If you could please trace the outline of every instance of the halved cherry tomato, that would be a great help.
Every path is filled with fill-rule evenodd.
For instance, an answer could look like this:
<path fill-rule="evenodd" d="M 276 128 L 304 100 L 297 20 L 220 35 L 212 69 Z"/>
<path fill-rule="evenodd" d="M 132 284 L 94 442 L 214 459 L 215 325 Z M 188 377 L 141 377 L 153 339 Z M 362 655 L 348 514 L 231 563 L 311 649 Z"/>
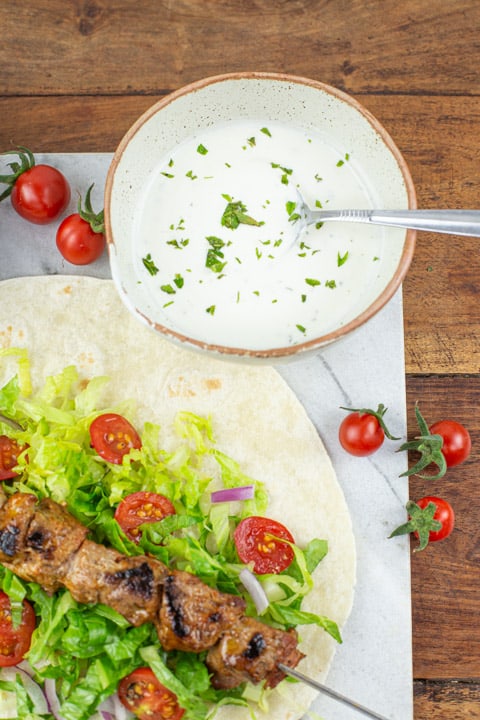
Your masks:
<path fill-rule="evenodd" d="M 127 454 L 133 449 L 140 449 L 142 445 L 141 440 L 137 432 L 127 419 L 122 416 L 115 413 L 106 413 L 99 416 L 93 420 L 90 426 L 90 436 L 92 445 L 99 455 L 108 462 L 121 465 L 123 456 Z"/>
<path fill-rule="evenodd" d="M 144 523 L 158 522 L 165 517 L 176 513 L 175 508 L 169 499 L 161 494 L 143 491 L 139 491 L 131 494 L 121 501 L 117 508 L 114 516 L 124 532 L 132 541 L 137 542 L 139 541 L 141 534 L 139 526 Z"/>
<path fill-rule="evenodd" d="M 5 435 L 0 435 L 0 481 L 17 477 L 17 473 L 12 470 L 17 464 L 19 455 L 25 448 L 19 445 L 16 440 L 12 439 Z"/>
<path fill-rule="evenodd" d="M 294 552 L 291 546 L 281 540 L 286 540 L 293 544 L 294 540 L 288 529 L 280 523 L 274 520 L 259 516 L 251 516 L 242 520 L 238 525 L 234 534 L 234 540 L 238 556 L 243 563 L 247 564 L 253 562 L 254 572 L 258 574 L 275 573 L 280 573 L 290 565 L 294 558 Z"/>
<path fill-rule="evenodd" d="M 140 720 L 180 720 L 186 711 L 179 706 L 176 695 L 161 684 L 149 667 L 143 667 L 135 670 L 120 681 L 118 688 L 118 695 L 122 704 Z"/>
<path fill-rule="evenodd" d="M 25 600 L 23 602 L 23 609 L 21 622 L 19 626 L 14 628 L 12 622 L 10 597 L 5 593 L 0 590 L 0 667 L 12 666 L 18 664 L 23 658 L 30 647 L 32 634 L 35 627 L 35 614 L 33 608 L 29 602 Z"/>
<path fill-rule="evenodd" d="M 471 439 L 468 431 L 464 426 L 457 422 L 452 420 L 442 420 L 431 425 L 429 429 L 431 434 L 440 435 L 443 439 L 443 443 L 441 451 L 445 458 L 447 467 L 453 467 L 465 461 L 469 456 L 471 449 Z"/>

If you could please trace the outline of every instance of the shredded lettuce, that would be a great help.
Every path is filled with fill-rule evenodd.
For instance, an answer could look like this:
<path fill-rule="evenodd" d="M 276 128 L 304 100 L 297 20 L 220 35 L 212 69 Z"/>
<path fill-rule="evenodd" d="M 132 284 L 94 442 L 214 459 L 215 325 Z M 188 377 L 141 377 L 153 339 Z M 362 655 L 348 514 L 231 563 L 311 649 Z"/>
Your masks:
<path fill-rule="evenodd" d="M 0 390 L 0 414 L 20 425 L 15 428 L 0 418 L 0 433 L 8 435 L 27 449 L 18 457 L 17 478 L 2 485 L 6 493 L 27 492 L 64 504 L 72 515 L 89 528 L 92 538 L 127 555 L 148 553 L 172 567 L 187 570 L 221 591 L 245 595 L 248 615 L 256 615 L 254 606 L 237 577 L 244 566 L 239 563 L 233 540 L 233 530 L 243 517 L 268 514 L 268 497 L 264 484 L 245 475 L 238 462 L 215 447 L 212 420 L 184 411 L 176 416 L 174 427 L 178 440 L 176 447 L 168 452 L 162 448 L 162 427 L 147 421 L 141 431 L 142 447 L 129 453 L 120 465 L 109 464 L 100 459 L 90 444 L 89 428 L 93 419 L 104 411 L 124 414 L 135 426 L 135 404 L 129 400 L 108 408 L 101 408 L 101 399 L 108 377 L 96 377 L 85 384 L 74 365 L 47 379 L 37 393 L 32 390 L 28 354 L 22 350 L 0 351 L 0 355 L 18 358 L 18 372 Z M 218 707 L 228 703 L 248 706 L 253 698 L 258 707 L 266 707 L 267 695 L 262 687 L 242 686 L 230 691 L 217 691 L 212 688 L 202 654 L 162 651 L 154 625 L 147 624 L 135 628 L 108 606 L 78 604 L 66 589 L 49 596 L 38 584 L 25 582 L 0 565 L 0 586 L 11 598 L 14 622 L 20 622 L 23 598 L 33 603 L 38 622 L 27 658 L 37 682 L 54 679 L 64 720 L 89 720 L 103 701 L 116 692 L 119 681 L 136 668 L 148 664 L 161 682 L 176 694 L 188 720 L 213 718 Z M 315 623 L 341 643 L 338 626 L 327 618 L 303 611 L 300 603 L 313 586 L 312 573 L 328 551 L 326 542 L 315 538 L 303 550 L 293 544 L 294 562 L 282 574 L 259 576 L 271 602 L 261 621 L 287 628 Z M 124 497 L 140 490 L 162 493 L 174 503 L 176 514 L 142 526 L 139 545 L 128 539 L 114 518 L 115 508 Z M 7 693 L 9 703 L 14 689 L 17 717 L 27 720 L 40 720 L 31 699 L 20 678 L 14 685 L 0 681 L 0 693 Z M 211 504 L 210 490 L 237 487 L 254 484 L 254 498 L 240 503 Z"/>

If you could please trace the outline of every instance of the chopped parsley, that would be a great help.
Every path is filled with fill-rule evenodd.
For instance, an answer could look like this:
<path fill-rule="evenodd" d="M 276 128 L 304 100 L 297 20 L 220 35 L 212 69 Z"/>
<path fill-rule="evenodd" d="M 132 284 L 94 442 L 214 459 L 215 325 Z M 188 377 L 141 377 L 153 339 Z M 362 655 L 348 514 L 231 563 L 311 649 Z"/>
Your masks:
<path fill-rule="evenodd" d="M 171 284 L 167 284 L 165 285 L 161 285 L 160 288 L 162 291 L 168 294 L 175 294 L 176 292 L 174 288 L 173 288 Z"/>
<path fill-rule="evenodd" d="M 299 331 L 304 334 L 306 333 L 306 329 L 303 325 L 299 324 L 296 325 L 296 326 Z"/>
<path fill-rule="evenodd" d="M 337 266 L 340 267 L 347 261 L 349 254 L 348 250 L 342 257 L 338 251 L 337 256 Z"/>
<path fill-rule="evenodd" d="M 175 276 L 174 281 L 175 286 L 180 289 L 184 286 L 184 281 L 183 277 L 179 274 L 177 273 Z"/>
<path fill-rule="evenodd" d="M 271 133 L 267 127 L 263 127 L 262 129 L 261 127 L 261 132 L 268 136 L 268 137 L 272 137 Z"/>
<path fill-rule="evenodd" d="M 193 172 L 194 171 L 190 170 L 186 173 L 186 177 L 188 177 L 193 180 L 197 179 L 198 176 L 193 174 Z"/>
<path fill-rule="evenodd" d="M 329 280 L 325 282 L 325 286 L 330 288 L 332 289 L 336 288 L 336 281 L 334 280 Z"/>
<path fill-rule="evenodd" d="M 180 240 L 174 239 L 167 241 L 167 244 L 178 249 L 182 249 L 186 247 L 189 243 L 189 238 L 181 238 Z"/>
<path fill-rule="evenodd" d="M 159 270 L 152 258 L 150 253 L 148 253 L 142 260 L 143 264 L 147 270 L 150 274 L 150 275 L 155 276 L 159 271 Z"/>
<path fill-rule="evenodd" d="M 256 140 L 254 136 L 251 137 L 247 139 L 248 144 L 252 147 L 255 147 L 256 145 Z"/>
<path fill-rule="evenodd" d="M 227 263 L 224 259 L 224 254 L 222 249 L 225 245 L 225 243 L 222 239 L 215 236 L 207 236 L 206 239 L 210 246 L 207 253 L 205 266 L 216 273 L 221 273 Z"/>
<path fill-rule="evenodd" d="M 309 285 L 313 287 L 321 285 L 321 283 L 318 279 L 312 278 L 305 278 L 305 282 Z"/>
<path fill-rule="evenodd" d="M 214 305 L 212 305 L 207 308 L 206 307 L 206 312 L 213 316 L 214 315 L 216 306 Z"/>
<path fill-rule="evenodd" d="M 165 172 L 160 173 L 167 178 L 170 179 L 174 178 L 174 175 L 171 173 Z"/>
<path fill-rule="evenodd" d="M 255 226 L 260 226 L 265 223 L 262 221 L 258 221 L 246 214 L 247 212 L 247 208 L 243 202 L 239 201 L 234 201 L 229 195 L 222 195 L 228 202 L 221 219 L 222 226 L 232 229 L 236 229 L 241 224 L 245 224 Z"/>
<path fill-rule="evenodd" d="M 208 149 L 202 144 L 199 144 L 197 148 L 197 152 L 202 155 L 206 155 L 208 153 Z"/>
<path fill-rule="evenodd" d="M 275 169 L 280 169 L 282 172 L 281 180 L 282 184 L 286 184 L 286 186 L 289 182 L 289 176 L 291 176 L 293 172 L 293 170 L 280 165 L 280 164 L 271 162 L 271 167 Z"/>

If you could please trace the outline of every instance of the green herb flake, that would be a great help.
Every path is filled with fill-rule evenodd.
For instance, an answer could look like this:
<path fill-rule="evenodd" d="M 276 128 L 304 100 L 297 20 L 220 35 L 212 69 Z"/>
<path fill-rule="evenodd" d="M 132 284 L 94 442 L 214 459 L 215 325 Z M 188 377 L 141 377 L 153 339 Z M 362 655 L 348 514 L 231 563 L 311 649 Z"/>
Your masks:
<path fill-rule="evenodd" d="M 236 229 L 241 224 L 245 224 L 255 226 L 259 226 L 264 225 L 264 222 L 256 220 L 247 214 L 247 209 L 244 203 L 240 201 L 234 201 L 229 199 L 221 219 L 222 226 L 232 229 Z M 230 198 L 226 194 L 221 196 L 225 199 Z"/>
<path fill-rule="evenodd" d="M 183 277 L 179 274 L 177 273 L 175 276 L 174 281 L 175 286 L 180 289 L 184 286 L 184 281 Z"/>
<path fill-rule="evenodd" d="M 286 185 L 289 184 L 289 176 L 291 176 L 293 172 L 292 168 L 287 168 L 277 163 L 276 163 L 271 162 L 271 167 L 275 169 L 279 169 L 282 171 L 281 182 Z"/>
<path fill-rule="evenodd" d="M 323 179 L 317 172 L 314 177 L 317 182 L 321 182 Z"/>
<path fill-rule="evenodd" d="M 256 145 L 256 140 L 254 136 L 251 137 L 247 139 L 248 144 L 252 147 L 255 147 Z"/>
<path fill-rule="evenodd" d="M 266 127 L 262 127 L 264 128 L 261 128 L 261 132 L 268 136 L 268 137 L 272 137 L 270 130 Z"/>
<path fill-rule="evenodd" d="M 173 288 L 171 284 L 168 284 L 160 286 L 160 289 L 164 292 L 168 294 L 175 294 L 176 292 L 174 288 Z"/>
<path fill-rule="evenodd" d="M 150 253 L 148 253 L 142 260 L 143 264 L 147 270 L 150 274 L 150 275 L 155 276 L 159 271 L 159 270 L 152 258 Z"/>
<path fill-rule="evenodd" d="M 324 207 L 323 206 L 320 200 L 317 199 L 315 202 L 315 207 L 320 208 L 320 209 Z"/>
<path fill-rule="evenodd" d="M 186 173 L 186 177 L 188 177 L 193 180 L 197 179 L 198 176 L 193 174 L 193 172 L 194 171 L 190 170 Z"/>
<path fill-rule="evenodd" d="M 207 308 L 206 307 L 206 312 L 211 315 L 213 316 L 215 312 L 216 306 L 214 305 L 212 305 Z"/>
<path fill-rule="evenodd" d="M 169 179 L 175 178 L 173 177 L 175 176 L 171 173 L 165 172 L 161 172 L 162 175 Z"/>
<path fill-rule="evenodd" d="M 292 201 L 287 201 L 286 204 L 286 210 L 288 215 L 291 216 L 294 211 L 295 211 L 296 207 L 296 202 Z"/>
<path fill-rule="evenodd" d="M 349 254 L 348 250 L 342 257 L 338 251 L 337 256 L 337 266 L 340 267 L 347 261 Z"/>
<path fill-rule="evenodd" d="M 302 333 L 304 334 L 306 333 L 306 329 L 303 325 L 299 324 L 296 324 L 297 329 Z"/>
<path fill-rule="evenodd" d="M 224 259 L 224 254 L 221 249 L 225 246 L 225 242 L 222 239 L 215 236 L 207 236 L 206 239 L 210 246 L 207 252 L 206 261 L 205 266 L 216 273 L 221 273 L 227 263 Z"/>
<path fill-rule="evenodd" d="M 189 238 L 181 238 L 180 240 L 174 239 L 167 241 L 167 244 L 177 249 L 182 249 L 186 247 L 189 243 Z"/>
<path fill-rule="evenodd" d="M 208 149 L 202 144 L 199 144 L 197 148 L 197 153 L 202 154 L 200 155 L 205 155 L 208 153 Z"/>
<path fill-rule="evenodd" d="M 312 278 L 305 278 L 305 282 L 309 285 L 313 287 L 321 285 L 321 283 L 318 279 Z"/>
<path fill-rule="evenodd" d="M 174 304 L 174 301 L 172 300 L 166 303 L 161 307 L 166 308 Z"/>
<path fill-rule="evenodd" d="M 336 288 L 336 281 L 334 280 L 330 280 L 325 282 L 325 286 L 329 288 L 334 289 Z"/>
<path fill-rule="evenodd" d="M 301 297 L 302 304 L 303 303 L 305 303 L 307 298 L 306 294 L 302 294 Z"/>

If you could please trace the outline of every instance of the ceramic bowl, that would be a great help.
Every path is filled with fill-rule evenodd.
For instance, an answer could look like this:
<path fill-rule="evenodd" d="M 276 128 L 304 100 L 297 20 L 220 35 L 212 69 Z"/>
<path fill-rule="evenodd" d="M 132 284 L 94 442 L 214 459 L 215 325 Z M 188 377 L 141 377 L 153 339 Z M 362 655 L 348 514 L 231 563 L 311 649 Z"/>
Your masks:
<path fill-rule="evenodd" d="M 414 251 L 415 231 L 347 223 L 327 223 L 296 238 L 294 191 L 299 188 L 310 206 L 333 208 L 416 208 L 414 185 L 405 161 L 383 126 L 352 97 L 324 83 L 290 75 L 252 72 L 218 76 L 196 82 L 166 96 L 142 115 L 121 140 L 108 172 L 105 197 L 105 225 L 112 276 L 122 300 L 136 317 L 166 338 L 190 349 L 206 351 L 225 359 L 274 362 L 306 356 L 360 328 L 393 297 L 408 269 Z"/>

